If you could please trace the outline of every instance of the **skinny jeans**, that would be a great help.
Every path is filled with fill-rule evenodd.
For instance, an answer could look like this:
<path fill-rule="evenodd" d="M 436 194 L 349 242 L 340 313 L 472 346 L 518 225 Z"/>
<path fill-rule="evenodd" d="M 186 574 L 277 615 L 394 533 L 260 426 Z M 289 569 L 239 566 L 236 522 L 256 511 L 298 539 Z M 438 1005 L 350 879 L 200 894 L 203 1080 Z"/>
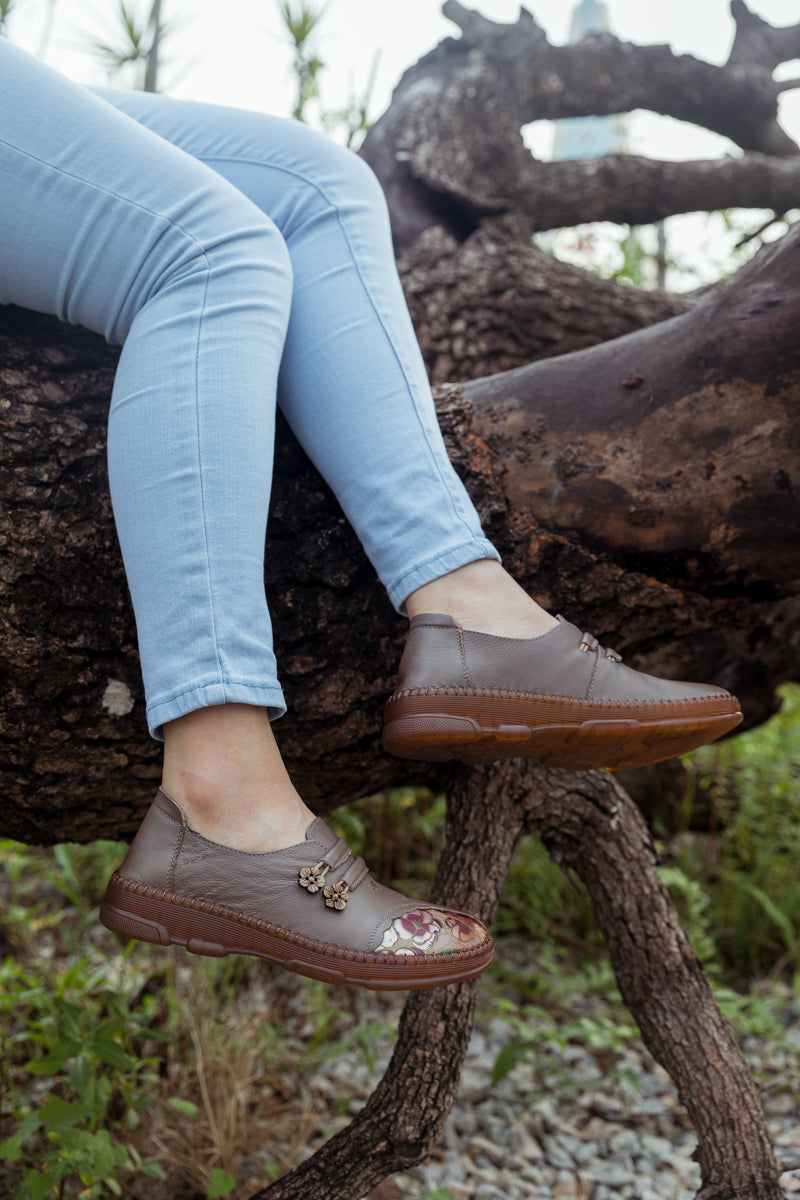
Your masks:
<path fill-rule="evenodd" d="M 378 182 L 361 159 L 299 123 L 270 116 L 141 93 L 82 88 L 0 38 L 0 299 L 87 327 L 122 347 L 108 414 L 108 467 L 113 510 L 136 618 L 150 732 L 196 708 L 230 702 L 264 706 L 273 718 L 284 712 L 264 586 L 264 551 L 277 402 L 307 454 L 331 487 L 397 609 L 414 589 L 473 560 L 500 557 L 482 533 L 476 513 L 446 456 L 423 364 L 395 269 L 386 207 Z"/>

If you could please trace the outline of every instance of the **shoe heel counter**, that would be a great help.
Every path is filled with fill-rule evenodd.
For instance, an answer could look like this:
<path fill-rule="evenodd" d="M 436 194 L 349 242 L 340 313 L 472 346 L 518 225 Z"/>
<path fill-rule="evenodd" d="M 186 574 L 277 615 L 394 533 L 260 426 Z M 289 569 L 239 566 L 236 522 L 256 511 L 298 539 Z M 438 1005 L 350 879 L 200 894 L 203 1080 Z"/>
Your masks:
<path fill-rule="evenodd" d="M 451 617 L 439 614 L 421 614 L 412 620 L 399 668 L 397 690 L 401 691 L 430 686 L 449 686 L 464 687 L 469 685 L 464 656 L 463 640 L 461 628 Z"/>
<path fill-rule="evenodd" d="M 120 875 L 127 879 L 150 886 L 172 889 L 174 865 L 183 839 L 185 826 L 181 811 L 160 789 L 138 831 L 119 870 Z"/>

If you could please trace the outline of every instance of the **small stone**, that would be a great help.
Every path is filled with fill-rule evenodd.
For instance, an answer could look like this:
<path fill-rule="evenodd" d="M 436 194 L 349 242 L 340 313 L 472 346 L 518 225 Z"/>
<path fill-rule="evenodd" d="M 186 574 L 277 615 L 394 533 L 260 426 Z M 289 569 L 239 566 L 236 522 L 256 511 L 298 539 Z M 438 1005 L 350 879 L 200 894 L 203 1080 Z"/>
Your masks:
<path fill-rule="evenodd" d="M 543 1155 L 542 1148 L 536 1140 L 530 1136 L 521 1124 L 517 1123 L 509 1133 L 508 1146 L 519 1158 L 529 1163 L 542 1161 Z"/>
<path fill-rule="evenodd" d="M 636 1200 L 661 1200 L 659 1193 L 654 1190 L 650 1179 L 646 1177 L 641 1176 L 635 1180 L 633 1186 L 633 1195 Z"/>
<path fill-rule="evenodd" d="M 557 1133 L 553 1138 L 552 1142 L 556 1143 L 570 1158 L 573 1162 L 578 1160 L 579 1156 L 583 1156 L 587 1149 L 586 1143 L 569 1133 L 565 1132 Z"/>
<path fill-rule="evenodd" d="M 552 1200 L 583 1200 L 585 1193 L 579 1181 L 576 1177 L 565 1172 L 561 1172 L 551 1192 Z"/>
<path fill-rule="evenodd" d="M 618 1187 L 635 1182 L 631 1160 L 620 1162 L 596 1162 L 585 1167 L 585 1174 L 591 1179 L 598 1183 Z"/>
<path fill-rule="evenodd" d="M 547 1163 L 551 1166 L 557 1169 L 569 1169 L 574 1167 L 574 1160 L 560 1144 L 557 1140 L 553 1139 L 544 1145 L 544 1156 Z"/>
<path fill-rule="evenodd" d="M 594 1141 L 609 1142 L 620 1132 L 631 1132 L 615 1122 L 607 1121 L 599 1117 L 593 1116 L 581 1130 L 579 1134 L 580 1138 L 588 1142 Z"/>
<path fill-rule="evenodd" d="M 637 1154 L 641 1150 L 643 1139 L 638 1134 L 631 1130 L 627 1129 L 623 1129 L 618 1133 L 611 1137 L 608 1143 L 609 1149 L 612 1155 L 620 1155 L 624 1154 L 633 1155 Z"/>
<path fill-rule="evenodd" d="M 501 1168 L 505 1166 L 508 1157 L 506 1148 L 498 1145 L 488 1138 L 481 1136 L 473 1136 L 469 1142 L 469 1153 L 476 1155 L 475 1160 L 477 1164 L 482 1166 L 481 1157 L 488 1159 L 488 1165 L 492 1164 Z"/>
<path fill-rule="evenodd" d="M 534 1103 L 531 1107 L 531 1111 L 542 1118 L 546 1126 L 552 1130 L 558 1130 L 561 1124 L 561 1121 L 553 1103 L 549 1098 L 542 1098 Z"/>
<path fill-rule="evenodd" d="M 634 1105 L 632 1110 L 635 1115 L 640 1116 L 650 1116 L 662 1114 L 664 1106 L 661 1099 L 650 1097 L 640 1097 Z"/>
<path fill-rule="evenodd" d="M 652 1185 L 657 1194 L 665 1200 L 678 1200 L 679 1194 L 679 1185 L 674 1173 L 660 1172 L 656 1172 L 652 1178 Z"/>
<path fill-rule="evenodd" d="M 475 1109 L 471 1106 L 465 1106 L 455 1110 L 452 1116 L 451 1124 L 460 1135 L 468 1137 L 475 1133 L 477 1126 L 478 1117 Z"/>
<path fill-rule="evenodd" d="M 544 1181 L 544 1177 L 541 1170 L 532 1166 L 525 1165 L 520 1169 L 519 1174 L 520 1178 L 531 1185 L 540 1186 Z"/>
<path fill-rule="evenodd" d="M 670 1164 L 675 1160 L 676 1152 L 672 1143 L 667 1138 L 644 1132 L 641 1137 L 641 1146 L 646 1153 L 657 1161 Z"/>

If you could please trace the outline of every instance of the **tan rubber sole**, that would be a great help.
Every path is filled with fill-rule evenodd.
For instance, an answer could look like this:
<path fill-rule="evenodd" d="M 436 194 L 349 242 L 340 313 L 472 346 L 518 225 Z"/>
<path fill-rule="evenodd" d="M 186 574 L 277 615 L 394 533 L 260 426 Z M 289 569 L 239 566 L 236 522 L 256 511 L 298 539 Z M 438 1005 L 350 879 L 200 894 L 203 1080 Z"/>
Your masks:
<path fill-rule="evenodd" d="M 427 761 L 457 760 L 478 764 L 509 757 L 529 757 L 550 766 L 579 770 L 599 768 L 622 770 L 654 763 L 694 749 L 723 735 L 741 723 L 742 715 L 734 697 L 723 696 L 671 704 L 628 706 L 589 703 L 513 693 L 434 688 L 397 694 L 386 704 L 383 746 L 398 757 Z"/>
<path fill-rule="evenodd" d="M 110 930 L 127 939 L 132 938 L 162 946 L 179 945 L 196 954 L 217 957 L 233 954 L 250 954 L 277 964 L 289 970 L 331 984 L 359 984 L 374 990 L 401 990 L 430 988 L 464 981 L 480 975 L 491 964 L 495 945 L 490 937 L 481 947 L 456 954 L 430 954 L 415 958 L 394 956 L 390 951 L 372 954 L 326 944 L 219 905 L 180 896 L 125 880 L 115 871 L 100 910 L 100 921 Z"/>

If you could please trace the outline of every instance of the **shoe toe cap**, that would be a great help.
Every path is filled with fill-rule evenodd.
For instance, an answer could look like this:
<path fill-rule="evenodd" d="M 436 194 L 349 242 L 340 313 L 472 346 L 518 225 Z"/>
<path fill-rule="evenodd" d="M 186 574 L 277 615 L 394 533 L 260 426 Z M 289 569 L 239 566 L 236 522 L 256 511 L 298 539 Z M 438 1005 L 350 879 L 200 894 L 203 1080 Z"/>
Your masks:
<path fill-rule="evenodd" d="M 491 937 L 486 927 L 476 918 L 463 913 L 422 904 L 388 915 L 380 934 L 374 952 L 392 951 L 397 957 L 442 954 L 468 954 L 491 944 Z"/>

